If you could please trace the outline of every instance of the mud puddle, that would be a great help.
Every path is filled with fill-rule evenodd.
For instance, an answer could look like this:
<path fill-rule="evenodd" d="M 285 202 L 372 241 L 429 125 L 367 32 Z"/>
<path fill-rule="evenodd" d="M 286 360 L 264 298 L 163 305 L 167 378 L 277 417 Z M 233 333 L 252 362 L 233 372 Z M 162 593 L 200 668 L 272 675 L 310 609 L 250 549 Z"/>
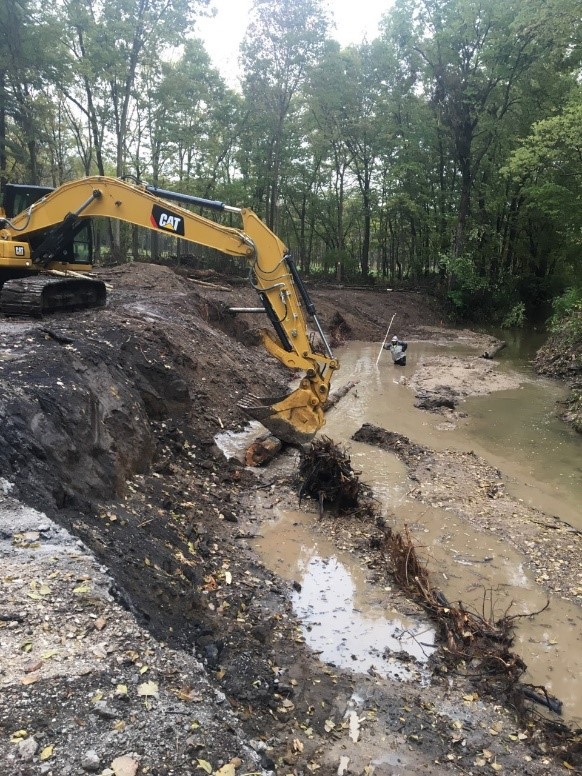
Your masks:
<path fill-rule="evenodd" d="M 519 391 L 504 391 L 485 397 L 472 397 L 467 399 L 463 407 L 468 414 L 468 422 L 462 433 L 476 451 L 500 468 L 504 475 L 509 492 L 529 505 L 565 520 L 582 530 L 582 445 L 580 436 L 555 415 L 556 402 L 563 398 L 563 387 L 540 377 L 539 382 L 523 384 Z"/>
<path fill-rule="evenodd" d="M 344 669 L 407 681 L 428 681 L 428 673 L 422 668 L 434 650 L 435 632 L 423 618 L 406 617 L 387 604 L 388 587 L 384 590 L 368 586 L 362 570 L 351 554 L 339 552 L 333 543 L 316 533 L 313 527 L 314 515 L 303 512 L 280 511 L 273 521 L 261 526 L 261 538 L 254 544 L 265 562 L 277 575 L 294 582 L 293 605 L 295 613 L 302 624 L 302 633 L 306 642 L 319 656 L 322 661 Z"/>

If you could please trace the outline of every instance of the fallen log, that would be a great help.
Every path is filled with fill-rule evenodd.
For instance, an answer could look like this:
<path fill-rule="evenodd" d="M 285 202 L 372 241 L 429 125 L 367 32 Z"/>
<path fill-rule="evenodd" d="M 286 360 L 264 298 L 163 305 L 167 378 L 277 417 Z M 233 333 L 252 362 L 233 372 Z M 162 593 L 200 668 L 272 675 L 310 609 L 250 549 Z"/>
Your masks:
<path fill-rule="evenodd" d="M 271 434 L 256 439 L 247 449 L 245 453 L 245 463 L 247 466 L 256 467 L 263 465 L 271 461 L 278 453 L 282 448 L 283 444 L 278 438 Z"/>
<path fill-rule="evenodd" d="M 336 391 L 329 397 L 324 406 L 324 412 L 327 411 L 333 407 L 351 390 L 358 384 L 358 381 L 353 381 L 347 383 Z"/>
<path fill-rule="evenodd" d="M 224 286 L 209 282 L 190 277 L 187 277 L 187 280 L 192 283 L 211 289 L 230 292 L 232 291 L 232 287 Z"/>
<path fill-rule="evenodd" d="M 542 692 L 536 692 L 532 687 L 524 686 L 521 690 L 525 697 L 549 709 L 560 716 L 562 713 L 563 705 L 562 701 L 548 693 L 544 687 L 540 688 Z"/>
<path fill-rule="evenodd" d="M 487 350 L 485 350 L 481 357 L 487 359 L 492 359 L 504 348 L 505 348 L 507 343 L 504 341 L 496 341 L 491 343 Z"/>

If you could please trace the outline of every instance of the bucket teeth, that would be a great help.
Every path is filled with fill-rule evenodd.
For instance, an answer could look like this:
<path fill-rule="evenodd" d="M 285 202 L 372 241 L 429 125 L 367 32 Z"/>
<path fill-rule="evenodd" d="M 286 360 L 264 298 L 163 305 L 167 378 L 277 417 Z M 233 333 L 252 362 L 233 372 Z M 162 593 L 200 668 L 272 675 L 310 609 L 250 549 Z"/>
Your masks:
<path fill-rule="evenodd" d="M 270 397 L 260 398 L 253 395 L 250 395 L 237 404 L 244 412 L 255 419 L 260 421 L 277 411 L 272 408 L 286 397 Z"/>

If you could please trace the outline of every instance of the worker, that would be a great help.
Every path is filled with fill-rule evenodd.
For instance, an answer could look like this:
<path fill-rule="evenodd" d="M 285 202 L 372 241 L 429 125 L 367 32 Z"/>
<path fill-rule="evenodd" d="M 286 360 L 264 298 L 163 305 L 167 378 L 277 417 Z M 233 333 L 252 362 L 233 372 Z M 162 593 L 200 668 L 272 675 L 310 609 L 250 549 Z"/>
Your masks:
<path fill-rule="evenodd" d="M 390 343 L 384 345 L 384 348 L 390 351 L 393 361 L 395 366 L 406 366 L 406 359 L 407 343 L 399 340 L 397 336 L 393 336 Z"/>

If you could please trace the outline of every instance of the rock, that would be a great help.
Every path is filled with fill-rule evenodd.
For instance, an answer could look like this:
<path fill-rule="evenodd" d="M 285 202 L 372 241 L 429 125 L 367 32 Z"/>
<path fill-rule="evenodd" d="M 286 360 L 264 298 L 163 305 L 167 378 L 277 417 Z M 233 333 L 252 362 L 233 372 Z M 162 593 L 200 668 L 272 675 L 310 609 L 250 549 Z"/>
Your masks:
<path fill-rule="evenodd" d="M 97 753 L 93 750 L 88 750 L 83 756 L 81 763 L 82 769 L 87 772 L 98 772 L 101 766 L 101 762 L 99 757 Z"/>
<path fill-rule="evenodd" d="M 118 715 L 115 709 L 113 709 L 109 706 L 103 701 L 97 701 L 94 706 L 93 712 L 98 716 L 105 719 L 116 719 Z"/>
<path fill-rule="evenodd" d="M 111 764 L 111 768 L 116 776 L 134 776 L 137 772 L 139 765 L 137 760 L 129 756 L 122 756 L 115 759 Z"/>
<path fill-rule="evenodd" d="M 23 740 L 18 743 L 18 753 L 20 758 L 25 761 L 29 761 L 33 759 L 38 749 L 38 745 L 34 738 L 31 736 Z"/>

